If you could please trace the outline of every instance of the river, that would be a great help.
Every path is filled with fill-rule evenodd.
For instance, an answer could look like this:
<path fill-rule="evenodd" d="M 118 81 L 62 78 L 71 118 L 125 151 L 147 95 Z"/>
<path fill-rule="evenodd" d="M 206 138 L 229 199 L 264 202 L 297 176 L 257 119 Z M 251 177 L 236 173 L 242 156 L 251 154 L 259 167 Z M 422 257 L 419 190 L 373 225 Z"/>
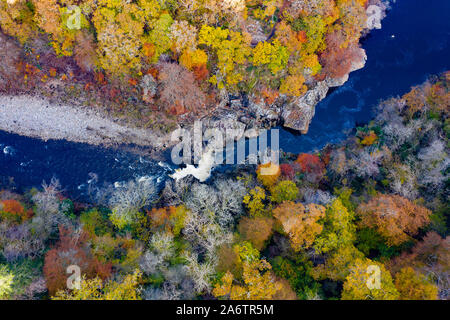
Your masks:
<path fill-rule="evenodd" d="M 399 0 L 393 2 L 387 16 L 382 22 L 382 30 L 374 30 L 363 40 L 362 45 L 367 53 L 368 59 L 365 68 L 351 73 L 348 83 L 334 90 L 316 107 L 316 114 L 306 135 L 295 134 L 281 128 L 280 135 L 280 147 L 285 151 L 296 153 L 320 149 L 328 143 L 340 142 L 345 136 L 346 132 L 356 125 L 368 122 L 372 116 L 372 111 L 377 102 L 388 97 L 401 95 L 407 92 L 411 86 L 422 83 L 431 75 L 450 69 L 449 59 L 450 55 L 450 0 Z M 53 176 L 59 179 L 67 194 L 76 199 L 86 200 L 88 185 L 94 183 L 98 185 L 128 180 L 134 177 L 149 176 L 161 187 L 174 167 L 118 148 L 105 148 L 64 141 L 43 141 L 0 131 L 0 186 L 22 190 L 39 186 L 43 180 L 49 181 Z"/>

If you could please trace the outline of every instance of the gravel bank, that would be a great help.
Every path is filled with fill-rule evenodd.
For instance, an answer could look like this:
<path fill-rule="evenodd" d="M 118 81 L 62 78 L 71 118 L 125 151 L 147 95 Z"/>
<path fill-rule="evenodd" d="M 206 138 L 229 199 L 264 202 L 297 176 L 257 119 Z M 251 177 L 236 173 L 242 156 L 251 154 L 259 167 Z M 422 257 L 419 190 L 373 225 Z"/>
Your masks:
<path fill-rule="evenodd" d="M 45 140 L 53 139 L 58 140 L 64 139 L 69 141 L 93 144 L 98 145 L 131 144 L 159 149 L 164 149 L 169 142 L 167 136 L 159 136 L 150 130 L 133 128 L 124 126 L 117 123 L 95 111 L 86 107 L 74 107 L 63 105 L 51 104 L 43 98 L 22 95 L 24 96 L 0 96 L 0 130 Z"/>

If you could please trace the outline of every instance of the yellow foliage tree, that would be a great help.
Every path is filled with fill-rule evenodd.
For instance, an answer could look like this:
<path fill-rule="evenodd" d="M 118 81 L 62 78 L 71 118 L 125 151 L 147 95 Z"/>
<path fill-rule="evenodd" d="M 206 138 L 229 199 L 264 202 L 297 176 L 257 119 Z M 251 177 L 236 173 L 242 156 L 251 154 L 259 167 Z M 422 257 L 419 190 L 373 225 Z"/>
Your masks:
<path fill-rule="evenodd" d="M 256 171 L 257 177 L 257 178 L 265 187 L 269 189 L 276 184 L 281 174 L 281 169 L 279 165 L 270 162 L 268 163 L 259 165 Z"/>
<path fill-rule="evenodd" d="M 2 31 L 11 36 L 17 37 L 20 42 L 23 43 L 35 35 L 36 31 L 36 26 L 33 21 L 34 17 L 33 13 L 29 6 L 27 6 L 27 1 L 25 0 L 10 1 L 4 0 L 0 0 L 0 24 Z"/>
<path fill-rule="evenodd" d="M 251 216 L 255 217 L 262 216 L 265 214 L 265 206 L 264 202 L 266 198 L 265 190 L 257 186 L 253 189 L 246 195 L 245 195 L 243 199 L 243 203 L 245 204 L 249 211 Z"/>
<path fill-rule="evenodd" d="M 140 300 L 140 297 L 138 287 L 142 274 L 140 271 L 136 271 L 132 274 L 126 275 L 121 282 L 109 281 L 105 283 L 99 278 L 89 279 L 91 280 L 82 279 L 80 285 L 79 289 L 75 288 L 71 292 L 67 291 L 58 291 L 56 295 L 51 299 L 56 300 Z"/>
<path fill-rule="evenodd" d="M 342 300 L 395 300 L 399 298 L 399 294 L 393 283 L 391 275 L 381 263 L 372 261 L 369 259 L 356 259 L 350 269 L 343 286 Z"/>
<path fill-rule="evenodd" d="M 219 90 L 226 86 L 231 88 L 240 82 L 243 78 L 243 68 L 248 56 L 251 54 L 251 48 L 250 46 L 251 38 L 248 34 L 220 28 L 222 27 L 215 28 L 210 26 L 205 25 L 200 29 L 198 43 L 211 47 L 215 53 L 218 61 L 216 74 L 210 78 L 210 82 L 218 86 Z"/>
<path fill-rule="evenodd" d="M 334 281 L 344 281 L 348 275 L 350 270 L 350 266 L 358 259 L 364 258 L 364 254 L 351 244 L 346 246 L 337 248 L 336 250 L 328 254 L 324 264 L 320 264 L 314 268 L 312 274 L 315 279 L 321 280 L 326 279 L 330 279 Z"/>
<path fill-rule="evenodd" d="M 267 42 L 259 42 L 253 50 L 253 66 L 267 65 L 272 74 L 275 74 L 284 69 L 287 65 L 289 57 L 289 53 L 286 47 L 281 45 L 278 38 L 271 43 Z"/>
<path fill-rule="evenodd" d="M 271 265 L 265 260 L 260 260 L 259 259 L 252 261 L 243 261 L 243 272 L 242 276 L 243 282 L 238 284 L 233 284 L 234 277 L 231 272 L 227 271 L 222 277 L 220 281 L 213 290 L 213 295 L 217 297 L 228 297 L 232 300 L 269 300 L 273 298 L 276 293 L 282 289 L 282 284 L 276 280 L 271 270 Z"/>
<path fill-rule="evenodd" d="M 353 222 L 354 218 L 354 214 L 345 207 L 340 199 L 336 199 L 331 204 L 327 206 L 325 217 L 323 222 L 324 226 L 324 230 L 316 240 L 314 246 L 317 251 L 325 253 L 345 246 L 352 245 L 355 239 L 356 226 Z"/>
<path fill-rule="evenodd" d="M 427 279 L 421 274 L 416 273 L 413 268 L 409 267 L 405 267 L 398 272 L 395 276 L 395 285 L 400 294 L 400 300 L 437 300 L 438 296 L 438 288 L 433 284 L 427 281 Z"/>
<path fill-rule="evenodd" d="M 297 97 L 303 96 L 306 92 L 307 91 L 307 87 L 304 83 L 305 79 L 302 75 L 288 75 L 288 76 L 281 80 L 280 93 L 288 95 L 288 96 Z"/>

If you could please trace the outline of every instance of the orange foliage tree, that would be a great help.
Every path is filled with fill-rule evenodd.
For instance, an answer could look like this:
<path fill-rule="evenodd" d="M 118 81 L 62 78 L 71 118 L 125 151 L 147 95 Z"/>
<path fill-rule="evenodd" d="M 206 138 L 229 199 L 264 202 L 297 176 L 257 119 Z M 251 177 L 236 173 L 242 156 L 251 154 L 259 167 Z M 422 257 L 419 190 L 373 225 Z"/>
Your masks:
<path fill-rule="evenodd" d="M 168 232 L 177 236 L 181 231 L 184 226 L 187 210 L 184 206 L 175 207 L 173 206 L 167 206 L 169 207 L 158 208 L 154 208 L 150 211 L 147 211 L 147 215 L 149 216 L 152 229 L 156 230 Z"/>
<path fill-rule="evenodd" d="M 253 218 L 245 217 L 240 220 L 238 227 L 239 233 L 244 241 L 250 241 L 256 249 L 260 250 L 263 249 L 265 242 L 269 239 L 272 234 L 273 219 L 268 217 L 255 217 Z"/>
<path fill-rule="evenodd" d="M 289 236 L 292 246 L 295 251 L 299 251 L 302 249 L 310 247 L 313 243 L 317 235 L 322 232 L 323 226 L 317 221 L 325 216 L 325 207 L 314 204 L 304 205 L 300 203 L 295 203 L 291 201 L 286 201 L 273 210 L 273 215 L 281 225 L 284 232 Z"/>
<path fill-rule="evenodd" d="M 380 195 L 371 199 L 368 203 L 362 204 L 357 208 L 357 212 L 361 218 L 360 225 L 364 227 L 374 228 L 386 239 L 389 245 L 398 245 L 411 239 L 411 237 L 417 234 L 418 230 L 429 222 L 430 210 L 414 203 L 407 199 L 397 195 Z"/>
<path fill-rule="evenodd" d="M 29 219 L 33 214 L 32 209 L 26 210 L 20 202 L 16 200 L 10 199 L 12 200 L 6 200 L 0 201 L 0 218 L 4 218 L 15 222 L 20 223 L 25 220 Z"/>

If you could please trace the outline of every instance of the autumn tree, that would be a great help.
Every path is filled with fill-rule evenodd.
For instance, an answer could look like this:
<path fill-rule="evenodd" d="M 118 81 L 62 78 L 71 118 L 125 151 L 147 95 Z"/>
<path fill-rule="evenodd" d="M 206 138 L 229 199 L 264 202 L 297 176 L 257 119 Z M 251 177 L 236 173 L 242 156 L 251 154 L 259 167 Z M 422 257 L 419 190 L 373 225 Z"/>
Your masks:
<path fill-rule="evenodd" d="M 305 206 L 300 203 L 295 203 L 291 201 L 286 201 L 273 210 L 273 214 L 282 227 L 283 232 L 289 236 L 293 250 L 298 251 L 310 247 L 313 243 L 317 235 L 322 232 L 323 226 L 317 222 L 325 216 L 325 207 L 319 205 L 311 204 Z"/>
<path fill-rule="evenodd" d="M 19 201 L 12 199 L 0 201 L 0 219 L 5 219 L 16 223 L 20 223 L 30 218 L 33 214 L 32 209 L 25 209 L 23 205 Z"/>
<path fill-rule="evenodd" d="M 122 229 L 128 226 L 139 225 L 141 221 L 140 221 L 143 215 L 141 209 L 150 204 L 155 200 L 156 194 L 156 190 L 152 180 L 146 179 L 133 179 L 117 188 L 116 187 L 109 196 L 109 205 L 112 210 L 112 212 L 109 217 L 111 221 L 117 228 Z"/>
<path fill-rule="evenodd" d="M 447 299 L 448 295 L 448 274 L 450 270 L 450 237 L 443 238 L 437 233 L 432 231 L 427 233 L 425 237 L 412 248 L 410 252 L 405 252 L 389 261 L 387 265 L 390 271 L 395 275 L 403 269 L 411 266 L 418 274 L 423 274 L 426 278 L 437 286 L 440 299 Z"/>
<path fill-rule="evenodd" d="M 111 280 L 104 282 L 101 278 L 97 277 L 93 279 L 86 279 L 84 276 L 80 284 L 80 288 L 74 288 L 71 292 L 62 290 L 58 291 L 55 296 L 52 297 L 53 300 L 140 300 L 139 286 L 142 275 L 140 271 L 136 270 L 133 274 L 129 274 L 125 276 L 119 281 L 115 281 Z"/>
<path fill-rule="evenodd" d="M 297 296 L 295 292 L 291 286 L 288 280 L 278 277 L 276 277 L 276 283 L 280 284 L 280 288 L 273 296 L 273 300 L 298 300 Z"/>
<path fill-rule="evenodd" d="M 10 295 L 11 295 L 13 291 L 12 287 L 14 279 L 14 274 L 8 269 L 6 265 L 0 265 L 0 298 L 1 300 L 8 299 Z"/>
<path fill-rule="evenodd" d="M 324 165 L 323 163 L 318 156 L 312 154 L 304 153 L 300 153 L 296 161 L 301 167 L 302 172 L 311 173 L 321 173 L 324 169 Z"/>
<path fill-rule="evenodd" d="M 254 247 L 259 250 L 262 250 L 266 241 L 271 237 L 272 233 L 273 219 L 268 217 L 257 217 L 251 218 L 247 217 L 243 217 L 240 221 L 238 227 L 239 234 L 242 240 L 251 242 Z"/>
<path fill-rule="evenodd" d="M 85 72 L 91 72 L 95 70 L 98 66 L 97 48 L 97 44 L 92 34 L 88 32 L 83 30 L 84 31 L 76 33 L 75 37 L 74 58 L 78 66 Z"/>
<path fill-rule="evenodd" d="M 295 183 L 289 180 L 284 180 L 286 181 L 281 181 L 274 186 L 271 190 L 271 201 L 277 203 L 281 203 L 284 201 L 293 201 L 297 198 L 299 191 L 299 190 Z"/>
<path fill-rule="evenodd" d="M 275 275 L 271 272 L 272 267 L 266 260 L 260 259 L 258 251 L 244 243 L 235 246 L 239 259 L 242 264 L 242 282 L 235 279 L 232 273 L 228 271 L 223 275 L 212 291 L 213 295 L 217 297 L 227 297 L 232 300 L 269 300 L 273 298 L 276 293 L 282 289 L 282 284 L 276 281 Z"/>
<path fill-rule="evenodd" d="M 293 180 L 296 174 L 294 169 L 292 165 L 287 163 L 285 163 L 280 165 L 280 168 L 282 176 L 283 177 L 290 180 Z"/>
<path fill-rule="evenodd" d="M 350 272 L 350 268 L 357 259 L 363 259 L 365 255 L 352 245 L 347 245 L 345 246 L 339 247 L 331 252 L 326 256 L 324 264 L 320 264 L 314 268 L 312 274 L 316 279 L 321 280 L 326 279 L 330 279 L 334 281 L 344 281 Z"/>
<path fill-rule="evenodd" d="M 321 159 L 316 155 L 305 153 L 300 153 L 295 163 L 300 164 L 301 170 L 306 176 L 307 180 L 313 183 L 317 182 L 321 180 L 325 172 L 325 166 Z"/>
<path fill-rule="evenodd" d="M 408 108 L 407 112 L 410 117 L 411 117 L 417 112 L 422 112 L 425 110 L 426 104 L 426 97 L 424 91 L 421 87 L 417 86 L 412 88 L 410 88 L 412 89 L 401 98 L 406 102 Z"/>
<path fill-rule="evenodd" d="M 307 92 L 307 87 L 308 86 L 304 85 L 305 79 L 302 75 L 288 75 L 286 78 L 282 79 L 280 87 L 280 93 L 285 94 L 292 97 L 299 97 L 303 95 Z"/>
<path fill-rule="evenodd" d="M 251 53 L 250 40 L 251 42 L 250 36 L 247 34 L 219 27 L 215 28 L 207 25 L 203 25 L 199 32 L 199 36 L 198 45 L 204 45 L 211 48 L 217 58 L 217 72 L 208 80 L 220 89 L 226 88 L 232 88 L 243 80 L 243 67 Z"/>
<path fill-rule="evenodd" d="M 60 239 L 56 246 L 47 252 L 45 259 L 43 270 L 45 276 L 48 289 L 51 295 L 55 295 L 58 290 L 62 290 L 66 288 L 66 282 L 68 277 L 67 272 L 67 268 L 73 265 L 78 266 L 83 274 L 88 278 L 92 278 L 98 276 L 105 280 L 110 274 L 111 265 L 101 263 L 92 255 L 88 241 L 87 235 L 84 231 L 75 232 L 60 226 Z"/>
<path fill-rule="evenodd" d="M 258 66 L 264 65 L 267 66 L 271 73 L 275 74 L 282 70 L 286 67 L 289 57 L 288 51 L 286 47 L 282 46 L 278 40 L 274 40 L 272 43 L 266 42 L 259 42 L 253 50 L 253 65 Z"/>
<path fill-rule="evenodd" d="M 261 189 L 263 188 L 257 186 L 253 189 L 250 190 L 248 194 L 244 196 L 243 201 L 249 211 L 250 215 L 254 217 L 262 216 L 266 213 L 265 206 L 266 195 L 264 189 Z"/>
<path fill-rule="evenodd" d="M 195 50 L 197 46 L 197 34 L 198 32 L 196 27 L 189 24 L 187 21 L 183 20 L 184 21 L 174 21 L 169 30 L 170 32 L 170 37 L 173 42 L 173 46 L 172 47 L 175 52 L 180 53 L 186 50 Z"/>
<path fill-rule="evenodd" d="M 353 265 L 350 267 L 349 274 L 346 278 L 343 287 L 342 296 L 342 300 L 395 300 L 399 298 L 399 293 L 394 285 L 390 272 L 380 263 L 366 258 L 355 260 Z"/>
<path fill-rule="evenodd" d="M 151 227 L 155 230 L 164 231 L 174 235 L 178 236 L 184 226 L 187 213 L 187 208 L 182 205 L 177 207 L 172 206 L 160 208 L 154 208 L 150 211 L 147 211 L 147 213 L 150 218 L 151 223 Z"/>
<path fill-rule="evenodd" d="M 437 300 L 438 292 L 438 288 L 433 284 L 428 281 L 423 275 L 416 272 L 411 267 L 407 267 L 400 270 L 395 276 L 395 285 L 400 295 L 400 300 Z"/>
<path fill-rule="evenodd" d="M 177 64 L 171 63 L 163 63 L 160 69 L 160 73 L 159 77 L 161 86 L 160 97 L 160 102 L 170 113 L 178 115 L 185 113 L 188 111 L 196 111 L 203 108 L 205 105 L 205 94 L 198 88 L 193 74 Z"/>
<path fill-rule="evenodd" d="M 363 203 L 358 207 L 357 212 L 361 218 L 360 225 L 363 227 L 375 228 L 383 237 L 385 237 L 389 245 L 397 245 L 409 240 L 413 236 L 417 234 L 418 230 L 429 222 L 431 211 L 419 205 L 417 205 L 407 199 L 397 195 L 380 195 L 373 198 L 367 203 Z"/>
<path fill-rule="evenodd" d="M 280 166 L 276 164 L 270 162 L 266 164 L 260 164 L 257 169 L 256 172 L 258 180 L 267 188 L 271 188 L 277 181 L 281 174 Z"/>
<path fill-rule="evenodd" d="M 363 58 L 364 52 L 355 44 L 348 46 L 341 46 L 344 41 L 342 33 L 335 31 L 335 32 L 328 34 L 326 38 L 327 48 L 320 56 L 320 62 L 323 67 L 322 73 L 333 79 L 341 78 L 350 72 L 354 61 L 358 61 Z"/>
<path fill-rule="evenodd" d="M 155 46 L 155 53 L 154 57 L 158 57 L 161 52 L 169 49 L 170 43 L 166 49 L 164 40 L 168 39 L 168 30 L 172 22 L 170 15 L 166 15 L 157 19 L 160 7 L 156 0 L 145 1 L 141 0 L 136 3 L 132 3 L 120 1 L 111 2 L 107 0 L 101 0 L 96 7 L 92 17 L 92 21 L 96 31 L 98 44 L 97 49 L 98 58 L 100 66 L 110 75 L 115 77 L 119 77 L 132 72 L 138 72 L 143 54 L 142 50 L 144 43 L 154 40 L 160 41 Z M 146 25 L 151 26 L 153 33 L 147 37 L 151 38 L 147 41 L 144 36 L 144 29 Z M 167 35 L 160 32 L 167 32 Z"/>
<path fill-rule="evenodd" d="M 356 238 L 356 227 L 354 223 L 354 216 L 353 212 L 343 205 L 342 201 L 338 198 L 332 202 L 328 207 L 327 205 L 325 216 L 323 220 L 323 231 L 316 239 L 314 247 L 318 252 L 327 252 L 338 249 L 340 247 L 345 247 L 353 244 L 353 243 Z"/>

